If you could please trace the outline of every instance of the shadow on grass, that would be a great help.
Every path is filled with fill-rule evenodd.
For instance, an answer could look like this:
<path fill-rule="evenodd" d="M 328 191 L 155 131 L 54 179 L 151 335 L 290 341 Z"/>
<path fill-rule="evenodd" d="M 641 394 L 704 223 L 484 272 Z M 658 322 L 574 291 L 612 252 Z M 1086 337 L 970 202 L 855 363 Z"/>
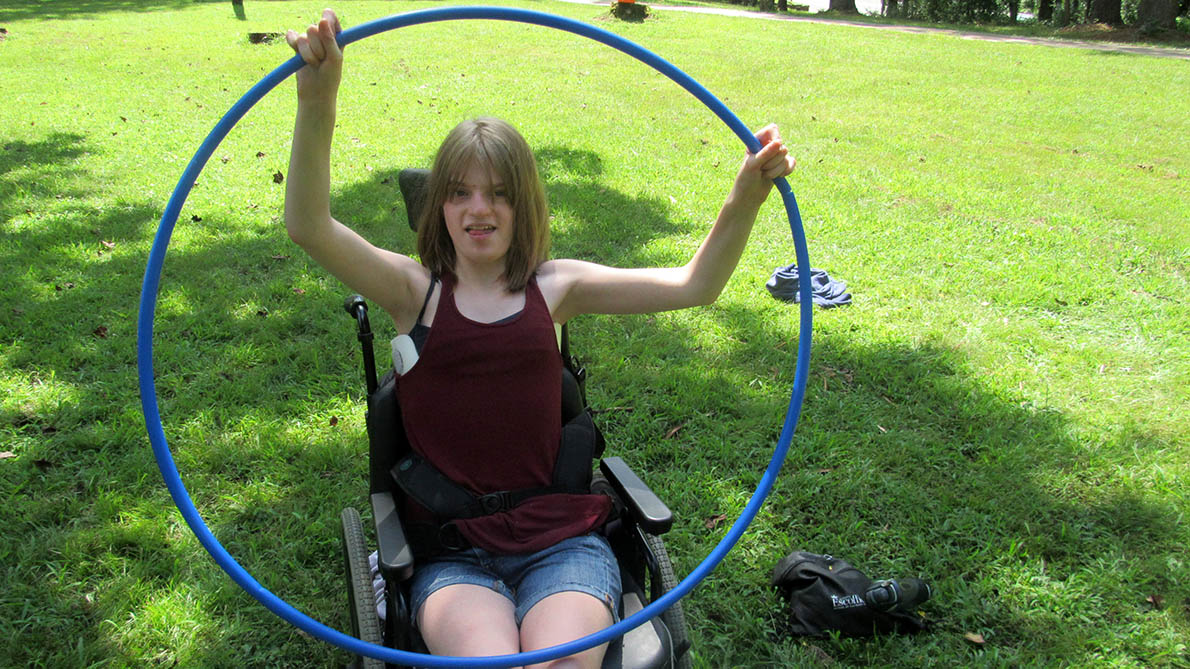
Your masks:
<path fill-rule="evenodd" d="M 54 0 L 50 1 L 38 0 L 0 0 L 0 22 L 8 21 L 82 18 L 109 13 L 141 13 L 168 10 L 178 10 L 197 4 L 210 4 L 223 3 L 231 7 L 231 0 Z"/>
<path fill-rule="evenodd" d="M 83 145 L 86 137 L 76 133 L 52 132 L 43 141 L 8 140 L 0 143 L 0 179 L 16 169 L 35 170 L 57 167 L 82 155 L 85 149 Z M 36 189 L 46 187 L 42 181 L 22 180 L 22 185 Z M 53 194 L 41 190 L 34 193 L 41 195 Z M 9 199 L 10 194 L 3 199 Z M 4 190 L 11 189 L 11 185 Z M 0 200 L 1 207 L 4 200 Z"/>
<path fill-rule="evenodd" d="M 968 371 L 961 352 L 934 345 L 860 340 L 843 318 L 818 311 L 819 326 L 802 423 L 774 494 L 746 542 L 688 604 L 704 658 L 784 661 L 784 650 L 748 627 L 772 596 L 764 585 L 768 567 L 792 548 L 840 554 L 878 577 L 923 574 L 940 586 L 933 612 L 954 630 L 995 628 L 999 643 L 1039 656 L 1078 658 L 1096 643 L 1071 616 L 1109 619 L 1144 588 L 1184 601 L 1186 587 L 1172 581 L 1168 560 L 1181 559 L 1178 509 L 1103 472 L 1066 417 L 996 391 Z M 80 639 L 88 662 L 138 663 L 146 657 L 120 639 L 119 628 L 190 585 L 216 594 L 188 605 L 215 619 L 190 662 L 213 666 L 228 659 L 215 646 L 246 654 L 249 663 L 285 664 L 334 652 L 296 633 L 240 592 L 184 536 L 149 453 L 137 402 L 133 322 L 145 258 L 121 247 L 146 238 L 161 210 L 152 203 L 119 203 L 103 208 L 70 204 L 96 188 L 69 166 L 88 147 L 83 137 L 63 134 L 0 156 L 0 179 L 21 169 L 35 173 L 21 192 L 13 179 L 0 181 L 0 215 L 26 222 L 6 229 L 0 269 L 9 279 L 0 321 L 5 371 L 29 377 L 30 398 L 4 404 L 0 429 L 19 455 L 2 462 L 4 583 L 5 624 L 21 665 L 74 656 Z M 339 507 L 362 504 L 366 488 L 362 433 L 357 450 L 346 444 L 356 435 L 325 436 L 328 416 L 309 416 L 339 398 L 363 395 L 352 324 L 339 307 L 346 290 L 313 265 L 285 237 L 276 212 L 261 212 L 257 221 L 230 220 L 219 214 L 179 225 L 210 230 L 203 242 L 180 243 L 166 261 L 155 355 L 164 421 L 184 473 L 221 540 L 261 581 L 332 625 L 344 622 L 334 534 Z M 796 358 L 795 307 L 745 307 L 727 299 L 694 315 L 577 318 L 572 333 L 577 352 L 592 363 L 592 397 L 614 453 L 626 456 L 678 511 L 671 551 L 685 574 L 722 534 L 705 520 L 732 508 L 753 491 L 777 437 Z M 538 150 L 553 208 L 577 222 L 556 233 L 558 253 L 623 265 L 652 264 L 647 243 L 680 232 L 659 200 L 630 196 L 602 185 L 598 155 L 555 146 Z M 341 189 L 334 198 L 336 213 L 378 244 L 401 250 L 413 248 L 392 169 Z M 1130 579 L 1108 595 L 1122 598 L 1067 612 L 1022 604 L 1013 580 L 1040 560 L 1050 582 L 1078 594 L 1123 569 Z M 875 649 L 829 642 L 832 652 L 856 660 Z M 69 391 L 43 398 L 34 388 L 49 378 Z M 1142 456 L 1148 442 L 1140 429 L 1124 436 Z M 155 641 L 167 656 L 178 641 L 163 637 Z M 913 665 L 912 647 L 898 657 Z"/>
<path fill-rule="evenodd" d="M 703 641 L 727 643 L 706 658 L 713 666 L 771 654 L 772 662 L 789 661 L 790 646 L 765 641 L 767 629 L 740 631 L 759 615 L 756 602 L 771 602 L 770 615 L 779 619 L 779 604 L 766 586 L 769 569 L 787 552 L 798 549 L 844 556 L 876 578 L 922 576 L 934 582 L 939 594 L 926 608 L 949 634 L 941 641 L 918 640 L 903 646 L 929 660 L 929 643 L 951 643 L 960 653 L 964 631 L 994 630 L 997 648 L 1024 657 L 1074 662 L 1095 657 L 1094 646 L 1119 636 L 1153 593 L 1169 601 L 1190 601 L 1177 569 L 1185 542 L 1177 500 L 1109 472 L 1095 453 L 1167 448 L 1142 433 L 1124 434 L 1110 444 L 1084 444 L 1066 416 L 994 390 L 968 371 L 962 352 L 931 344 L 861 342 L 834 325 L 835 315 L 818 311 L 815 316 L 832 332 L 815 336 L 809 388 L 799 429 L 777 485 L 758 521 L 717 578 L 696 593 L 688 606 Z M 683 574 L 723 535 L 704 524 L 724 512 L 731 519 L 758 482 L 778 435 L 787 397 L 755 392 L 758 387 L 789 388 L 795 367 L 796 307 L 784 315 L 726 304 L 709 308 L 718 336 L 734 342 L 729 352 L 688 350 L 701 334 L 672 319 L 642 320 L 624 337 L 598 336 L 589 349 L 593 382 L 600 402 L 633 407 L 604 417 L 610 444 L 632 443 L 627 459 L 641 464 L 649 481 L 678 506 L 679 523 L 674 532 Z M 880 655 L 889 645 L 825 641 L 831 655 L 861 664 L 898 663 Z M 680 341 L 668 364 L 606 369 L 606 360 L 654 358 Z M 1159 653 L 1133 637 L 1120 651 L 1144 665 Z M 1088 621 L 1121 620 L 1118 630 Z M 919 664 L 908 654 L 900 662 Z"/>
<path fill-rule="evenodd" d="M 227 621 L 202 628 L 208 651 L 187 650 L 183 662 L 215 667 L 247 647 L 247 664 L 292 664 L 295 657 L 330 657 L 336 651 L 300 635 L 235 588 L 189 539 L 160 480 L 144 431 L 136 379 L 135 320 L 145 258 L 132 244 L 143 246 L 155 229 L 162 205 L 147 202 L 87 203 L 100 187 L 73 166 L 90 149 L 84 136 L 57 133 L 38 143 L 0 142 L 0 211 L 6 226 L 0 269 L 7 278 L 0 328 L 5 373 L 29 396 L 2 405 L 0 428 L 15 455 L 0 462 L 6 530 L 0 552 L 13 557 L 0 570 L 10 587 L 1 600 L 8 615 L 2 629 L 22 649 L 9 659 L 23 667 L 63 661 L 140 663 L 146 643 L 177 659 L 185 642 L 169 639 L 169 625 L 162 622 L 160 639 L 126 639 L 128 620 L 164 616 L 176 605 Z M 178 224 L 164 268 L 155 322 L 155 379 L 166 434 L 184 480 L 218 538 L 261 582 L 333 626 L 346 626 L 337 555 L 337 513 L 344 505 L 360 503 L 366 490 L 363 434 L 356 449 L 343 445 L 352 435 L 291 439 L 292 421 L 315 420 L 323 429 L 334 416 L 309 416 L 312 407 L 363 392 L 353 325 L 340 308 L 346 289 L 310 262 L 286 237 L 277 212 L 261 212 L 248 222 L 213 213 L 192 221 L 188 210 Z M 620 239 L 619 257 L 630 257 L 631 248 L 671 229 L 661 205 L 598 186 L 599 163 L 594 154 L 547 148 L 545 158 L 575 178 L 549 189 L 558 209 L 594 209 L 591 226 L 632 225 L 607 235 Z M 413 247 L 393 169 L 346 187 L 335 196 L 336 211 L 378 244 L 408 251 Z M 585 223 L 557 236 L 560 244 L 595 247 Z M 189 587 L 208 594 L 186 600 Z M 387 318 L 375 319 L 382 340 Z"/>
<path fill-rule="evenodd" d="M 226 632 L 209 632 L 208 646 L 226 653 L 196 666 L 244 666 L 228 659 L 260 639 L 226 650 L 225 640 L 257 634 L 250 628 L 272 629 L 266 636 L 286 639 L 287 648 L 258 648 L 244 664 L 258 664 L 277 654 L 329 658 L 333 651 L 296 633 L 239 592 L 203 557 L 196 566 L 194 541 L 178 533 L 177 518 L 150 453 L 139 408 L 135 356 L 135 319 L 145 257 L 133 248 L 148 238 L 161 214 L 160 205 L 144 202 L 91 203 L 101 186 L 75 167 L 77 158 L 92 150 L 84 136 L 57 132 L 38 142 L 0 141 L 0 273 L 7 278 L 0 290 L 0 372 L 13 389 L 0 407 L 4 457 L 0 459 L 0 519 L 7 528 L 0 542 L 0 577 L 6 585 L 0 599 L 0 635 L 14 643 L 5 653 L 14 666 L 135 665 L 145 662 L 144 645 L 172 653 L 169 625 L 158 625 L 162 638 L 127 640 L 128 622 L 194 608 L 196 591 L 229 621 Z M 282 387 L 292 397 L 306 397 L 300 374 L 301 356 L 288 354 L 308 343 L 301 296 L 288 287 L 305 269 L 286 255 L 294 250 L 279 226 L 267 236 L 248 232 L 207 245 L 177 244 L 166 263 L 155 356 L 163 392 L 163 414 L 175 453 L 194 468 L 183 476 L 189 483 L 223 475 L 221 458 L 198 455 L 186 426 L 215 414 L 233 428 L 256 411 L 282 416 L 303 411 L 301 402 L 263 402 L 260 391 Z M 269 564 L 300 564 L 320 576 L 337 555 L 333 531 L 285 543 L 301 548 Z M 320 495 L 295 484 L 272 507 L 292 526 L 274 536 L 301 535 Z M 288 350 L 254 366 L 234 344 L 247 336 L 263 342 L 277 337 L 260 327 L 273 315 L 294 338 Z M 287 454 L 297 472 L 328 471 L 326 451 Z M 207 403 L 234 402 L 224 415 L 191 394 L 185 403 L 170 398 L 187 382 L 208 395 Z M 333 611 L 341 612 L 338 581 L 308 588 L 317 601 L 334 595 Z M 245 221 L 184 221 L 178 229 L 206 225 L 212 237 Z M 351 364 L 350 337 L 340 337 L 341 372 Z M 316 311 L 326 317 L 342 295 L 338 288 Z M 275 519 L 255 533 L 286 526 Z M 346 618 L 324 615 L 328 622 L 342 626 Z M 265 462 L 251 480 L 269 474 Z M 241 309 L 255 299 L 259 308 Z M 214 281 L 238 287 L 228 291 Z M 351 472 L 351 460 L 338 469 Z"/>

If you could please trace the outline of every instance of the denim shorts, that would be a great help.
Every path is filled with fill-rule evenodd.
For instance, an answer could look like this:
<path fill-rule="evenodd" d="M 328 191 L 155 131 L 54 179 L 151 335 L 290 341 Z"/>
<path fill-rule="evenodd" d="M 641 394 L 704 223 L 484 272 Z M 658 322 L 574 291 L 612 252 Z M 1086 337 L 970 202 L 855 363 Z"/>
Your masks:
<path fill-rule="evenodd" d="M 557 593 L 572 591 L 590 594 L 606 605 L 614 620 L 618 622 L 621 585 L 618 564 L 605 538 L 595 533 L 568 539 L 535 553 L 512 555 L 497 555 L 475 547 L 445 554 L 417 567 L 411 581 L 411 598 L 415 620 L 428 596 L 444 587 L 459 584 L 470 584 L 489 588 L 505 596 L 514 604 L 516 620 L 518 627 L 529 610 L 544 598 Z"/>

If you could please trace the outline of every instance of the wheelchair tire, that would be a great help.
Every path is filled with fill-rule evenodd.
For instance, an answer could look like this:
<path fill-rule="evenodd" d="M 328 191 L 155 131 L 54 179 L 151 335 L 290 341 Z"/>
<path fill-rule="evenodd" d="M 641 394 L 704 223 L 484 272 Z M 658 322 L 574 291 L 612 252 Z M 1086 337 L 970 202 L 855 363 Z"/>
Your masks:
<path fill-rule="evenodd" d="M 692 669 L 692 658 L 689 652 L 691 645 L 681 601 L 678 601 L 659 616 L 669 631 L 674 654 L 673 669 Z M 642 533 L 649 549 L 656 558 L 662 594 L 669 592 L 679 583 L 674 573 L 673 566 L 661 537 L 647 533 Z"/>
<path fill-rule="evenodd" d="M 361 519 L 357 509 L 348 507 L 341 512 L 341 532 L 345 572 L 348 582 L 348 595 L 352 632 L 358 638 L 368 643 L 383 644 L 383 637 L 379 619 L 375 607 L 368 553 Z M 354 660 L 350 666 L 357 669 L 384 669 L 385 663 L 377 659 L 360 656 Z"/>

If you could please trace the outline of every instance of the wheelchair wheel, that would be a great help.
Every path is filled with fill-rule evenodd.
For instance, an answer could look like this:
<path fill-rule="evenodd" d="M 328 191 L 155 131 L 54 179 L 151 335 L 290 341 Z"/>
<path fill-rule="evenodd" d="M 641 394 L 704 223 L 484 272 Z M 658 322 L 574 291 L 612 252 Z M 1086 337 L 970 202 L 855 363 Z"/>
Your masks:
<path fill-rule="evenodd" d="M 341 524 L 344 565 L 348 583 L 348 597 L 353 635 L 363 641 L 376 644 L 383 644 L 383 638 L 379 620 L 375 607 L 367 549 L 360 515 L 355 508 L 345 508 L 341 513 Z M 385 665 L 383 661 L 360 656 L 350 666 L 356 669 L 384 669 Z"/>
<path fill-rule="evenodd" d="M 682 603 L 678 601 L 659 616 L 669 631 L 674 655 L 673 669 L 692 669 L 692 660 L 689 650 L 691 645 L 688 634 Z M 674 573 L 673 567 L 661 538 L 648 533 L 643 533 L 646 544 L 657 560 L 661 594 L 667 593 L 677 585 L 678 581 Z"/>

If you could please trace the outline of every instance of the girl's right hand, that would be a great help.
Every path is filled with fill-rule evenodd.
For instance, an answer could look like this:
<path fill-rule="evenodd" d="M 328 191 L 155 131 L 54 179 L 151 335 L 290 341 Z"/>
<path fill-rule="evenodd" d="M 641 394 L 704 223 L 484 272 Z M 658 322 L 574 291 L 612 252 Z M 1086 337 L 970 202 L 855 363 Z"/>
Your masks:
<path fill-rule="evenodd" d="M 333 10 L 325 9 L 319 22 L 308 27 L 304 33 L 298 33 L 293 30 L 287 31 L 286 40 L 307 65 L 296 73 L 299 100 L 322 101 L 334 101 L 341 80 L 342 64 L 342 51 L 336 41 L 336 36 L 342 29 L 338 19 Z"/>

